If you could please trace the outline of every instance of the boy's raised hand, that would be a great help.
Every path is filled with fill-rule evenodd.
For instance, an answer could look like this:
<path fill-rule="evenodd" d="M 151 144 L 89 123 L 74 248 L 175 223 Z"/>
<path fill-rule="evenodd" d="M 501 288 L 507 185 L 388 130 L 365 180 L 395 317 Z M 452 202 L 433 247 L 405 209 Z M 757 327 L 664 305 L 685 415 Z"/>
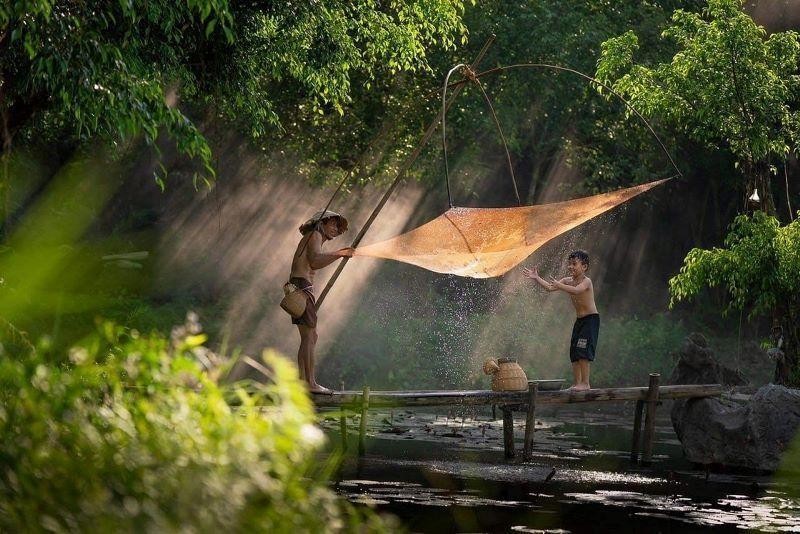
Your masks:
<path fill-rule="evenodd" d="M 538 272 L 538 266 L 534 266 L 533 269 L 525 268 L 522 269 L 523 275 L 531 279 L 536 279 L 540 277 L 539 273 Z"/>

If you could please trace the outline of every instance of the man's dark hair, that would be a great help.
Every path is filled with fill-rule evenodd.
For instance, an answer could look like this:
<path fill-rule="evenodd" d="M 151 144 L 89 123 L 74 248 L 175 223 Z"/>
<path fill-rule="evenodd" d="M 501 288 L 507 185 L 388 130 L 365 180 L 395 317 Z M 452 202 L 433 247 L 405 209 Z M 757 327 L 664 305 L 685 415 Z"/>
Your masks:
<path fill-rule="evenodd" d="M 568 260 L 576 259 L 588 267 L 590 263 L 589 256 L 587 252 L 583 250 L 576 250 L 571 252 L 568 256 Z"/>

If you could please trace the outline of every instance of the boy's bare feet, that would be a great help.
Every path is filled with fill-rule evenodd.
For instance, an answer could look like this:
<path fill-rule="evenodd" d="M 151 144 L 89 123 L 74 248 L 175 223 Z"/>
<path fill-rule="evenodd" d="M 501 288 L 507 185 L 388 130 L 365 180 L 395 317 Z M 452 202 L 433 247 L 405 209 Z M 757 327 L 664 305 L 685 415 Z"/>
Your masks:
<path fill-rule="evenodd" d="M 310 385 L 310 392 L 316 394 L 325 394 L 332 395 L 333 391 L 330 389 L 325 387 L 318 384 L 312 384 L 314 385 Z"/>
<path fill-rule="evenodd" d="M 570 388 L 571 390 L 576 391 L 586 391 L 590 389 L 591 389 L 589 384 L 578 384 Z"/>

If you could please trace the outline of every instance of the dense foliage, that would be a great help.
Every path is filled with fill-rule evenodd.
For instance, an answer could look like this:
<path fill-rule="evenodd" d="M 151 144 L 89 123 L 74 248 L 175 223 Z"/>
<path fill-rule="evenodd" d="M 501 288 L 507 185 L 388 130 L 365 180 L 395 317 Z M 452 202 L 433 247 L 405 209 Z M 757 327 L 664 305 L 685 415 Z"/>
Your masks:
<path fill-rule="evenodd" d="M 728 309 L 747 310 L 753 315 L 770 315 L 782 328 L 784 338 L 785 368 L 776 373 L 776 380 L 783 383 L 800 379 L 797 363 L 798 330 L 800 323 L 796 295 L 798 288 L 788 270 L 798 256 L 795 223 L 782 227 L 777 219 L 763 214 L 776 214 L 775 187 L 770 183 L 779 163 L 786 169 L 788 156 L 800 150 L 800 110 L 798 106 L 800 38 L 794 31 L 768 33 L 743 11 L 741 0 L 709 0 L 701 14 L 677 9 L 662 37 L 675 44 L 676 50 L 670 61 L 651 63 L 633 58 L 639 47 L 637 35 L 631 31 L 605 42 L 596 74 L 630 100 L 634 106 L 690 139 L 731 155 L 739 172 L 730 169 L 722 173 L 728 179 L 724 189 L 737 190 L 743 207 L 755 189 L 761 198 L 750 205 L 765 212 L 751 216 L 740 216 L 733 222 L 723 248 L 708 250 L 697 248 L 689 252 L 680 273 L 669 282 L 673 302 L 696 297 L 704 287 L 722 286 L 729 296 Z M 786 204 L 791 207 L 789 181 L 785 175 Z"/>
<path fill-rule="evenodd" d="M 0 83 L 2 87 L 0 109 L 3 119 L 3 153 L 12 149 L 12 139 L 20 133 L 27 141 L 40 136 L 53 141 L 64 135 L 79 142 L 98 135 L 118 141 L 141 132 L 150 143 L 154 142 L 161 128 L 165 129 L 186 155 L 199 158 L 211 175 L 211 152 L 203 137 L 182 112 L 167 101 L 167 84 L 178 84 L 192 80 L 187 64 L 217 26 L 231 40 L 231 18 L 226 1 L 203 0 L 177 4 L 166 3 L 113 2 L 102 7 L 81 3 L 50 1 L 16 2 L 0 7 Z"/>
<path fill-rule="evenodd" d="M 775 376 L 779 381 L 800 384 L 800 368 L 798 364 L 798 350 L 800 346 L 800 281 L 796 275 L 796 269 L 800 262 L 800 219 L 782 227 L 777 219 L 759 211 L 749 215 L 740 215 L 733 221 L 724 247 L 711 249 L 692 249 L 686 257 L 680 272 L 668 282 L 673 303 L 697 297 L 706 287 L 721 287 L 729 297 L 726 310 L 747 310 L 751 316 L 764 315 L 771 316 L 782 329 L 784 342 L 783 347 L 786 368 L 781 376 Z"/>
<path fill-rule="evenodd" d="M 639 42 L 635 32 L 629 31 L 604 43 L 602 57 L 598 64 L 597 77 L 609 83 L 643 113 L 657 118 L 690 138 L 714 148 L 729 151 L 735 156 L 743 176 L 747 194 L 757 187 L 765 198 L 769 212 L 773 210 L 769 177 L 770 164 L 784 161 L 788 154 L 800 149 L 800 112 L 798 105 L 800 41 L 796 32 L 779 32 L 769 35 L 744 12 L 740 0 L 710 0 L 701 14 L 682 10 L 674 11 L 671 24 L 663 31 L 663 38 L 676 44 L 677 50 L 671 60 L 652 64 L 634 61 L 634 54 L 638 52 Z"/>
<path fill-rule="evenodd" d="M 332 114 L 321 115 L 312 125 L 298 120 L 281 139 L 303 159 L 313 153 L 313 162 L 326 173 L 327 179 L 338 178 L 343 170 L 355 172 L 353 182 L 386 179 L 418 143 L 425 126 L 441 110 L 441 86 L 444 74 L 455 64 L 471 62 L 484 43 L 495 37 L 478 70 L 519 63 L 550 63 L 593 73 L 602 42 L 632 27 L 643 37 L 647 57 L 662 58 L 671 47 L 658 39 L 658 34 L 675 6 L 692 8 L 699 2 L 667 0 L 654 2 L 548 1 L 511 4 L 503 1 L 480 2 L 466 8 L 463 20 L 469 31 L 469 42 L 454 51 L 447 49 L 432 50 L 428 57 L 434 73 L 402 77 L 389 74 L 353 87 L 353 98 L 342 117 Z M 522 198 L 535 201 L 551 169 L 566 153 L 571 163 L 580 167 L 586 190 L 594 191 L 651 179 L 672 171 L 653 138 L 638 120 L 626 120 L 622 104 L 603 100 L 586 80 L 573 74 L 540 68 L 512 70 L 480 79 L 494 107 L 506 135 Z M 499 135 L 481 91 L 470 83 L 448 113 L 448 145 L 456 173 L 459 165 L 496 165 L 503 153 Z M 454 182 L 467 190 L 459 202 L 482 196 L 484 202 L 508 201 L 514 198 L 504 161 L 497 167 L 503 190 L 488 192 L 488 183 L 468 183 L 469 175 L 459 173 Z M 441 142 L 434 141 L 411 171 L 422 181 L 440 183 L 442 175 Z"/>
<path fill-rule="evenodd" d="M 275 381 L 252 389 L 222 388 L 209 378 L 207 368 L 213 369 L 217 357 L 202 347 L 204 336 L 185 329 L 166 339 L 103 323 L 98 334 L 70 351 L 68 360 L 55 365 L 35 351 L 5 352 L 0 358 L 0 523 L 2 531 L 76 531 L 311 532 L 383 530 L 381 521 L 358 514 L 326 487 L 314 456 L 325 438 L 315 425 L 312 406 L 291 365 L 276 355 L 264 354 Z"/>
<path fill-rule="evenodd" d="M 206 178 L 214 174 L 210 149 L 198 126 L 180 109 L 179 102 L 198 105 L 198 111 L 238 124 L 253 140 L 300 118 L 339 110 L 350 98 L 352 78 L 357 75 L 369 81 L 379 73 L 395 73 L 427 68 L 426 50 L 439 46 L 450 47 L 464 30 L 461 24 L 462 1 L 448 0 L 376 3 L 364 0 L 356 2 L 329 0 L 308 4 L 304 2 L 230 2 L 226 0 L 195 0 L 180 2 L 135 0 L 102 4 L 50 0 L 4 3 L 0 8 L 0 113 L 3 119 L 3 153 L 8 151 L 15 135 L 29 141 L 53 140 L 73 146 L 96 136 L 118 141 L 140 133 L 152 144 L 163 128 L 175 141 L 180 151 L 201 161 Z"/>

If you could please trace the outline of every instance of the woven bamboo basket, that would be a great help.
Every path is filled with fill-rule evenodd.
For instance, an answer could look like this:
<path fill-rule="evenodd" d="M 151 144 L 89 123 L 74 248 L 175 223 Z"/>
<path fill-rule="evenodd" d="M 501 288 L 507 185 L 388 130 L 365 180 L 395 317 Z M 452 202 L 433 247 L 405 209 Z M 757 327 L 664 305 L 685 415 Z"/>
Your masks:
<path fill-rule="evenodd" d="M 280 303 L 281 308 L 288 313 L 294 318 L 299 318 L 305 311 L 307 304 L 307 299 L 302 290 L 296 287 L 294 284 L 288 283 L 283 285 L 284 296 Z"/>
<path fill-rule="evenodd" d="M 490 358 L 484 362 L 483 369 L 485 374 L 492 374 L 492 380 L 491 387 L 493 391 L 513 391 L 526 390 L 528 387 L 528 380 L 524 371 L 514 359 L 510 358 L 502 358 L 496 359 Z"/>

